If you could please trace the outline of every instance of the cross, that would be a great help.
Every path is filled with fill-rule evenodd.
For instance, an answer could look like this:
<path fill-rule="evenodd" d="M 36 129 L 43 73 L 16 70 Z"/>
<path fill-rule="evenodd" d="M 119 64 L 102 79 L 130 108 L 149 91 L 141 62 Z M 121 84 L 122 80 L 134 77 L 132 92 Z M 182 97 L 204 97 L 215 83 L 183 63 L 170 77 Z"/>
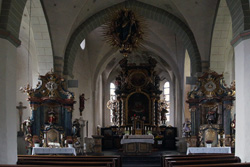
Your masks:
<path fill-rule="evenodd" d="M 19 129 L 20 127 L 19 132 L 22 132 L 21 125 L 22 127 L 22 121 L 23 109 L 24 109 L 28 108 L 25 106 L 24 107 L 22 102 L 19 102 L 19 106 L 16 106 L 17 110 L 18 108 L 19 116 Z"/>

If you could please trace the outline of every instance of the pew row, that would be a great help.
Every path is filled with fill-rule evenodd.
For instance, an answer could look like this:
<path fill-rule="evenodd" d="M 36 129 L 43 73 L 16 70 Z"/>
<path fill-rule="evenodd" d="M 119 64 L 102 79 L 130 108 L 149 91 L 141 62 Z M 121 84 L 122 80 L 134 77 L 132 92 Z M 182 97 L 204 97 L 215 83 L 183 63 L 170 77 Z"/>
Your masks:
<path fill-rule="evenodd" d="M 240 161 L 241 160 L 237 157 L 232 158 L 218 159 L 214 159 L 198 160 L 185 160 L 173 161 L 169 161 L 169 165 L 167 166 L 172 167 L 174 167 L 178 165 L 181 166 L 179 165 L 185 166 L 183 165 L 188 165 L 203 164 L 213 164 L 228 163 L 239 163 Z"/>
<path fill-rule="evenodd" d="M 167 167 L 168 165 L 168 161 L 179 160 L 186 160 L 191 159 L 189 160 L 202 159 L 209 159 L 213 158 L 217 159 L 221 157 L 224 158 L 231 157 L 235 157 L 235 155 L 230 153 L 231 154 L 225 153 L 227 154 L 219 154 L 215 153 L 213 154 L 197 154 L 181 155 L 162 155 L 161 161 L 162 167 Z"/>
<path fill-rule="evenodd" d="M 190 165 L 177 165 L 173 167 L 250 167 L 250 163 L 225 163 L 221 164 L 206 164 Z"/>
<path fill-rule="evenodd" d="M 121 167 L 121 158 L 119 155 L 105 156 L 72 156 L 54 155 L 19 155 L 17 164 L 20 165 L 45 165 L 64 165 L 64 164 L 73 166 L 86 165 L 95 166 L 93 165 L 105 166 L 103 165 L 114 167 Z"/>

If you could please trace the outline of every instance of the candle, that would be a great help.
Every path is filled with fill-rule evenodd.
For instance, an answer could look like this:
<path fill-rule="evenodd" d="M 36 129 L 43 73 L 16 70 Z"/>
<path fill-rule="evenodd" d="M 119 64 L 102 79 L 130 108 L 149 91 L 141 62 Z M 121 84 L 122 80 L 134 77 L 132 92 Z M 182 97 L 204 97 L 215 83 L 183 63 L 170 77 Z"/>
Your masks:
<path fill-rule="evenodd" d="M 223 134 L 223 138 L 225 138 L 225 134 Z"/>
<path fill-rule="evenodd" d="M 86 150 L 86 143 L 84 143 L 84 150 Z"/>
<path fill-rule="evenodd" d="M 61 140 L 63 138 L 63 134 L 61 134 Z"/>
<path fill-rule="evenodd" d="M 44 132 L 44 138 L 46 138 L 46 134 Z"/>
<path fill-rule="evenodd" d="M 220 135 L 218 133 L 218 139 L 220 139 Z"/>

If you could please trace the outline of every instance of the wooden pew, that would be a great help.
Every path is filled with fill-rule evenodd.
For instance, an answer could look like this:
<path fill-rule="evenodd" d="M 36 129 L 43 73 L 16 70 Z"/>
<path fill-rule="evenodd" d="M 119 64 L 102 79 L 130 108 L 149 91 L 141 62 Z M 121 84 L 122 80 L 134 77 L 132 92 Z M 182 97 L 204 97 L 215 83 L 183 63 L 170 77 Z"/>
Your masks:
<path fill-rule="evenodd" d="M 102 156 L 73 156 L 55 155 L 19 155 L 18 158 L 18 164 L 27 164 L 30 162 L 32 162 L 32 164 L 36 163 L 33 161 L 55 161 L 59 162 L 61 161 L 78 162 L 76 161 L 83 162 L 112 162 L 112 164 L 111 166 L 117 167 L 121 167 L 121 159 L 120 155 Z"/>
<path fill-rule="evenodd" d="M 0 167 L 42 167 L 40 166 L 44 167 L 42 166 L 47 167 L 60 167 L 63 165 L 14 165 L 4 164 L 0 164 Z M 102 166 L 85 166 L 84 164 L 84 167 L 104 167 Z"/>
<path fill-rule="evenodd" d="M 65 161 L 67 160 L 61 161 L 46 161 L 32 160 L 34 161 L 30 161 L 19 164 L 17 165 L 47 165 L 45 166 L 49 165 L 54 166 L 54 165 L 67 166 L 93 166 L 97 167 L 95 166 L 102 167 L 114 167 L 113 164 L 113 162 L 107 161 L 90 162 L 86 161 L 83 162 L 79 161 Z"/>
<path fill-rule="evenodd" d="M 180 165 L 178 166 L 183 165 L 188 165 L 203 164 L 212 164 L 227 163 L 239 163 L 240 161 L 241 160 L 237 157 L 232 158 L 218 159 L 214 159 L 198 160 L 185 160 L 173 161 L 169 161 L 169 167 L 174 167 Z"/>
<path fill-rule="evenodd" d="M 220 156 L 216 155 L 208 155 L 206 156 L 193 156 L 177 157 L 168 157 L 164 159 L 164 166 L 168 166 L 169 163 L 167 162 L 172 161 L 187 160 L 201 160 L 216 159 L 222 159 L 229 158 L 233 158 L 236 156 L 232 155 L 218 155 Z"/>
<path fill-rule="evenodd" d="M 168 164 L 164 164 L 168 161 L 169 158 L 169 160 L 172 159 L 172 160 L 175 159 L 184 159 L 182 160 L 189 159 L 198 159 L 207 158 L 207 160 L 210 156 L 211 158 L 214 157 L 233 157 L 236 155 L 229 153 L 222 154 L 216 153 L 212 153 L 214 154 L 197 154 L 181 155 L 162 155 L 161 161 L 162 167 L 168 166 L 166 165 Z M 168 160 L 165 160 L 166 159 Z"/>
<path fill-rule="evenodd" d="M 178 165 L 174 167 L 249 167 L 250 165 L 250 163 L 224 163 L 222 164 L 206 164 L 190 165 Z"/>

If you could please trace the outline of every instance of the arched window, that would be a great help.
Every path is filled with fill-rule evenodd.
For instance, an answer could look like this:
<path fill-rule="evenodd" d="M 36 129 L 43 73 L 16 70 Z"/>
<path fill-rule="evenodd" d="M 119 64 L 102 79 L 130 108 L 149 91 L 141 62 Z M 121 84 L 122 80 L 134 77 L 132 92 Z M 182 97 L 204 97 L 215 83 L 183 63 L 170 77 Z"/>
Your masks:
<path fill-rule="evenodd" d="M 115 90 L 115 84 L 114 83 L 110 83 L 110 100 L 115 100 L 116 99 Z M 111 109 L 110 112 L 110 122 L 112 122 L 113 114 Z"/>
<path fill-rule="evenodd" d="M 165 101 L 166 99 L 166 101 L 168 105 L 168 106 L 170 106 L 170 84 L 167 80 L 167 83 L 166 81 L 163 87 L 163 95 Z M 167 122 L 171 121 L 170 120 L 170 114 L 171 110 L 170 112 L 170 107 L 169 107 L 168 108 L 168 113 L 166 113 Z"/>

